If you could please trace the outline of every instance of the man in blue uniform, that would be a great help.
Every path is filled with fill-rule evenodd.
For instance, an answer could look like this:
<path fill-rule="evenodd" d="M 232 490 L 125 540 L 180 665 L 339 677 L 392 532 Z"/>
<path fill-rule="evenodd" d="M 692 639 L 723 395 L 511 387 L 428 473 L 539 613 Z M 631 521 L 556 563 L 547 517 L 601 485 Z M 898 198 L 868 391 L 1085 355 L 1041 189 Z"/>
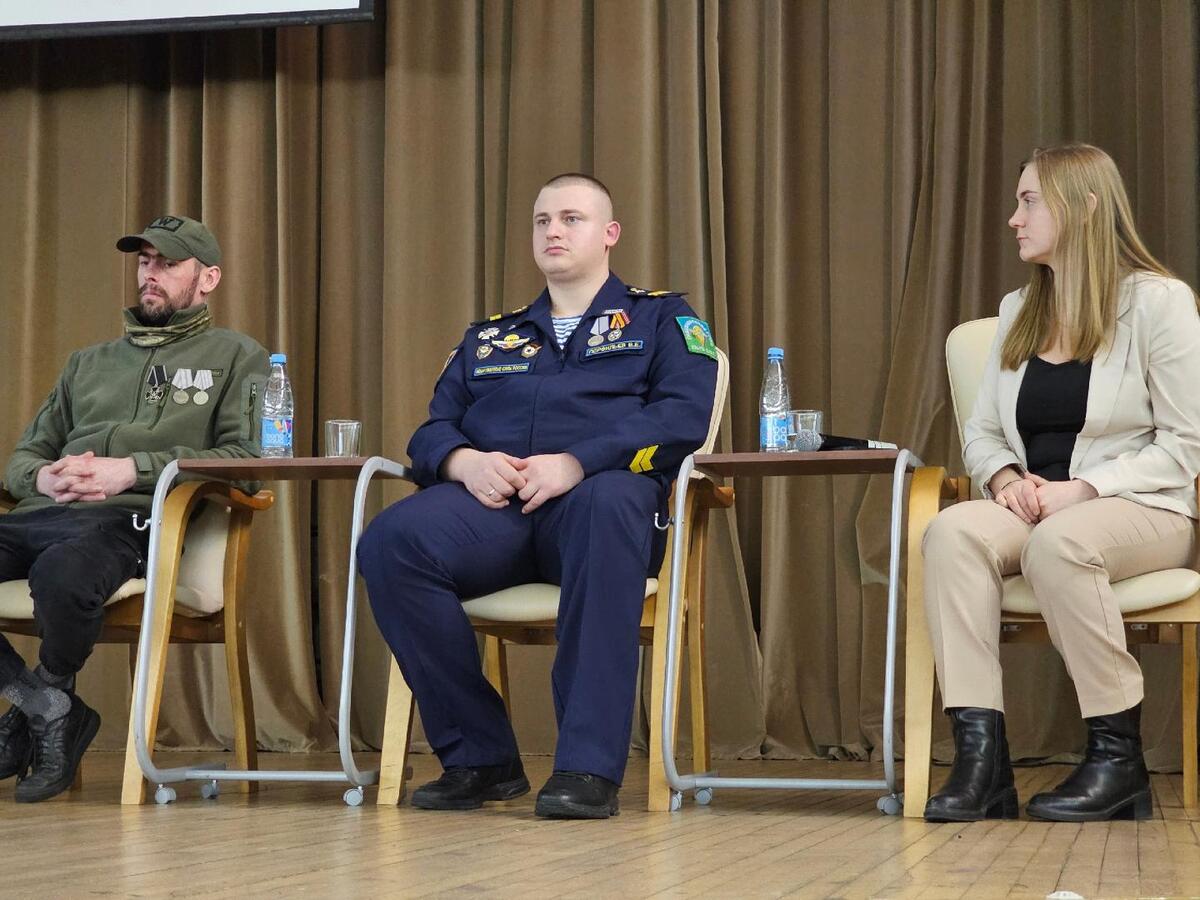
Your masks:
<path fill-rule="evenodd" d="M 471 325 L 437 382 L 429 416 L 407 447 L 421 491 L 377 515 L 360 542 L 357 555 L 377 622 L 416 698 L 427 737 L 446 771 L 413 793 L 413 806 L 430 809 L 469 809 L 523 795 L 529 788 L 502 700 L 482 674 L 475 637 L 460 600 L 530 581 L 561 584 L 552 690 L 559 731 L 553 775 L 537 797 L 536 814 L 556 818 L 605 818 L 618 812 L 617 793 L 626 765 L 636 687 L 639 627 L 646 578 L 661 562 L 666 536 L 654 527 L 655 513 L 666 513 L 669 486 L 683 458 L 702 444 L 710 424 L 717 366 L 712 334 L 680 295 L 628 287 L 609 271 L 609 252 L 621 235 L 606 187 L 589 176 L 572 173 L 554 177 L 540 190 L 533 212 L 533 252 L 548 286 L 530 306 Z"/>

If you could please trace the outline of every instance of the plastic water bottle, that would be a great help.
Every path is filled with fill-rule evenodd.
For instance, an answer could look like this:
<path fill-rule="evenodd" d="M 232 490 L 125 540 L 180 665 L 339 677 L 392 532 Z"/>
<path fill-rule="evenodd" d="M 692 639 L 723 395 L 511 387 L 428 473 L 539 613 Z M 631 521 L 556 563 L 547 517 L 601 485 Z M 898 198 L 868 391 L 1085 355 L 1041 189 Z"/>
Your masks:
<path fill-rule="evenodd" d="M 286 354 L 277 353 L 270 356 L 271 372 L 264 392 L 261 437 L 262 458 L 291 458 L 293 454 L 293 424 L 294 404 L 293 393 L 286 371 Z"/>
<path fill-rule="evenodd" d="M 767 452 L 784 451 L 788 449 L 788 412 L 790 408 L 790 396 L 787 382 L 783 368 L 784 350 L 778 347 L 770 347 L 767 353 L 767 360 L 760 397 L 760 450 Z"/>

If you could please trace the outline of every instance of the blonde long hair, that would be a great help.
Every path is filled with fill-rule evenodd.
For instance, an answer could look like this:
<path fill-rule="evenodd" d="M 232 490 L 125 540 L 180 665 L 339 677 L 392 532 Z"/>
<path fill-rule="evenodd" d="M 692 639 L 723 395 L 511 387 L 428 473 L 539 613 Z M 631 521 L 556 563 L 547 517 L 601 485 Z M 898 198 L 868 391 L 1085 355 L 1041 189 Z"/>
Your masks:
<path fill-rule="evenodd" d="M 1025 360 L 1048 348 L 1048 344 L 1060 331 L 1075 360 L 1090 361 L 1114 334 L 1121 281 L 1132 272 L 1141 271 L 1174 277 L 1148 250 L 1136 232 L 1124 183 L 1113 159 L 1101 149 L 1087 144 L 1068 144 L 1034 151 L 1020 168 L 1035 165 L 1043 196 L 1058 229 L 1055 250 L 1059 278 L 1048 265 L 1034 264 L 1021 309 L 1003 343 L 1001 358 L 1003 368 L 1016 370 Z"/>

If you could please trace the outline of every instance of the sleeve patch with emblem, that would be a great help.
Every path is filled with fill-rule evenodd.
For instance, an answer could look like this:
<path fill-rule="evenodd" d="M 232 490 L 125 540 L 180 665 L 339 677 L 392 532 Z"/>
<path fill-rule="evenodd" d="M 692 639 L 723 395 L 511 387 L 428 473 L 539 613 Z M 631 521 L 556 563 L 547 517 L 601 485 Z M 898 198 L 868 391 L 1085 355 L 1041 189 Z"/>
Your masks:
<path fill-rule="evenodd" d="M 444 363 L 439 376 L 444 373 L 454 359 L 458 351 L 457 346 L 451 350 Z"/>
<path fill-rule="evenodd" d="M 703 320 L 690 316 L 678 316 L 676 320 L 685 341 L 686 348 L 689 352 L 707 356 L 715 360 L 717 359 L 717 349 L 708 324 Z"/>

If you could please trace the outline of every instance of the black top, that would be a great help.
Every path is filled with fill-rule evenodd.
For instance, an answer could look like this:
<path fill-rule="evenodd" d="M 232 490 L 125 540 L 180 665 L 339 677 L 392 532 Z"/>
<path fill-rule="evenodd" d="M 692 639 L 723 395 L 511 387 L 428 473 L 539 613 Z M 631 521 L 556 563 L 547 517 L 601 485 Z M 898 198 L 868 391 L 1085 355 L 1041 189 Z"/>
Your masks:
<path fill-rule="evenodd" d="M 1029 472 L 1051 481 L 1070 480 L 1069 467 L 1075 440 L 1085 421 L 1091 366 L 1091 362 L 1068 361 L 1060 364 L 1051 364 L 1034 355 L 1027 365 L 1018 396 L 1016 411 L 1018 430 L 1025 444 Z"/>

